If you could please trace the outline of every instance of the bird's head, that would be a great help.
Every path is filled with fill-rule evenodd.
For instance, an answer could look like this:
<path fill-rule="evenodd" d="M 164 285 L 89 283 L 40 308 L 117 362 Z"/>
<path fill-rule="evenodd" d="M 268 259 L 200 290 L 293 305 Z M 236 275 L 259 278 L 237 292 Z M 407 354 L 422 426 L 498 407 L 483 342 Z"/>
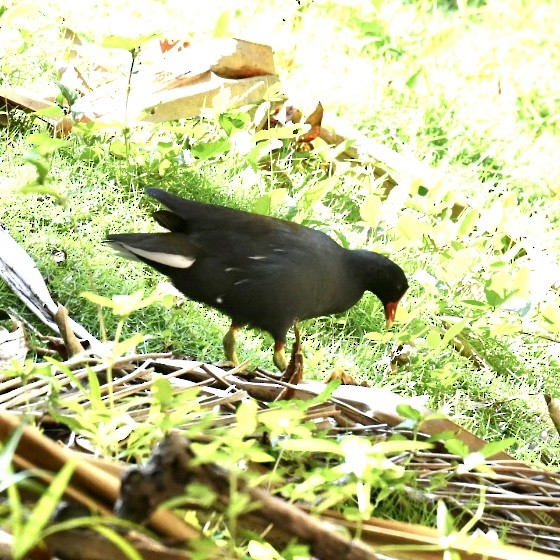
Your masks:
<path fill-rule="evenodd" d="M 370 291 L 379 298 L 384 308 L 387 328 L 391 327 L 395 319 L 397 308 L 400 301 L 408 289 L 409 285 L 405 274 L 401 267 L 385 256 L 375 253 L 363 251 L 368 261 L 367 272 L 367 285 L 366 289 Z"/>

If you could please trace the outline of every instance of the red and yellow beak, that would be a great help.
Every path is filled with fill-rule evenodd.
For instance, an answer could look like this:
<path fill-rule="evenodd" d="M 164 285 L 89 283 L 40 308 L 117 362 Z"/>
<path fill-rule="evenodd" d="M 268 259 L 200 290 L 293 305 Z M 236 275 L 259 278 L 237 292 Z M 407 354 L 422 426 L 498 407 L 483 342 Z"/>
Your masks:
<path fill-rule="evenodd" d="M 384 307 L 386 320 L 386 329 L 390 329 L 394 322 L 397 309 L 399 301 L 395 302 L 391 302 L 387 303 Z"/>

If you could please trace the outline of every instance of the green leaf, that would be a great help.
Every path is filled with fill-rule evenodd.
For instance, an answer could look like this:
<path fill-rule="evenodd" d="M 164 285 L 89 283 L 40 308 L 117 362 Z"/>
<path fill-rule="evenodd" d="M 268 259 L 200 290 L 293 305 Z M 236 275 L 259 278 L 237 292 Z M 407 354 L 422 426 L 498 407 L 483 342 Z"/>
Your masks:
<path fill-rule="evenodd" d="M 546 322 L 553 326 L 560 328 L 560 305 L 552 302 L 548 302 L 540 306 L 539 310 L 542 316 Z"/>
<path fill-rule="evenodd" d="M 399 404 L 396 408 L 398 414 L 403 417 L 409 419 L 413 420 L 417 422 L 422 419 L 422 415 L 420 411 L 408 404 Z"/>
<path fill-rule="evenodd" d="M 119 294 L 111 297 L 113 311 L 116 315 L 123 316 L 127 316 L 133 311 L 142 307 L 143 298 L 145 290 L 141 289 L 127 295 L 123 295 Z"/>
<path fill-rule="evenodd" d="M 44 108 L 39 110 L 34 113 L 36 116 L 41 117 L 62 118 L 66 116 L 63 109 L 57 105 L 53 106 Z"/>
<path fill-rule="evenodd" d="M 113 140 L 110 144 L 109 149 L 110 153 L 118 157 L 125 157 L 127 152 L 126 144 L 123 141 L 119 140 Z"/>
<path fill-rule="evenodd" d="M 90 368 L 87 369 L 88 385 L 88 401 L 91 406 L 93 410 L 104 412 L 105 406 L 102 400 L 101 390 L 100 385 L 99 379 L 96 373 Z M 81 406 L 77 402 L 76 405 Z"/>
<path fill-rule="evenodd" d="M 116 356 L 124 356 L 135 349 L 138 345 L 146 340 L 146 336 L 140 333 L 136 333 L 131 337 L 115 344 L 113 350 L 113 354 Z"/>
<path fill-rule="evenodd" d="M 229 137 L 234 131 L 238 130 L 242 130 L 246 128 L 250 121 L 250 118 L 248 114 L 243 112 L 237 112 L 233 113 L 223 113 L 219 115 L 218 120 L 219 124 Z"/>
<path fill-rule="evenodd" d="M 78 156 L 81 161 L 90 162 L 94 162 L 96 163 L 101 161 L 102 157 L 101 150 L 97 147 L 89 146 L 85 146 L 81 151 Z"/>
<path fill-rule="evenodd" d="M 421 66 L 419 69 L 406 80 L 405 84 L 407 88 L 412 89 L 416 84 L 420 75 L 421 75 L 423 71 L 424 70 Z"/>
<path fill-rule="evenodd" d="M 329 400 L 332 396 L 334 392 L 340 385 L 340 381 L 336 380 L 330 382 L 324 386 L 324 390 L 317 395 L 312 399 L 305 402 L 308 407 L 319 405 Z"/>
<path fill-rule="evenodd" d="M 285 188 L 277 188 L 257 198 L 253 205 L 253 212 L 263 215 L 270 215 L 270 214 L 274 208 L 279 206 L 288 198 L 288 190 Z"/>
<path fill-rule="evenodd" d="M 443 442 L 447 450 L 451 453 L 463 458 L 467 456 L 470 451 L 468 445 L 459 439 L 455 438 L 456 439 L 449 439 Z"/>
<path fill-rule="evenodd" d="M 54 138 L 47 134 L 42 132 L 37 132 L 29 135 L 26 140 L 29 144 L 33 145 L 40 154 L 44 156 L 50 155 L 60 148 L 68 145 L 68 143 L 65 139 Z"/>
<path fill-rule="evenodd" d="M 490 289 L 485 288 L 484 292 L 487 300 L 488 304 L 493 308 L 499 307 L 504 301 L 504 298 L 501 296 L 496 292 Z"/>
<path fill-rule="evenodd" d="M 113 301 L 106 297 L 87 291 L 79 293 L 80 297 L 84 298 L 99 306 L 104 307 L 113 308 Z"/>
<path fill-rule="evenodd" d="M 465 373 L 459 368 L 457 368 L 454 362 L 450 361 L 445 363 L 443 367 L 437 368 L 432 369 L 432 376 L 440 382 L 444 387 L 448 387 L 457 381 Z"/>
<path fill-rule="evenodd" d="M 365 223 L 369 226 L 373 228 L 377 228 L 379 224 L 381 213 L 382 215 L 382 203 L 379 197 L 374 196 L 370 196 L 364 200 L 360 207 L 360 216 Z"/>
<path fill-rule="evenodd" d="M 337 145 L 333 146 L 325 142 L 324 144 L 320 144 L 321 138 L 315 140 L 315 147 L 313 151 L 316 155 L 320 157 L 323 162 L 331 163 L 335 161 L 337 157 L 345 151 L 355 143 L 355 139 L 347 139 Z"/>
<path fill-rule="evenodd" d="M 135 311 L 139 310 L 151 305 L 156 302 L 160 301 L 164 295 L 156 289 L 144 299 L 144 290 L 141 289 L 128 295 L 115 295 L 110 299 L 91 292 L 83 292 L 79 295 L 100 306 L 112 309 L 114 314 L 121 317 L 126 317 Z"/>
<path fill-rule="evenodd" d="M 194 157 L 198 159 L 204 160 L 216 157 L 224 154 L 228 152 L 231 146 L 231 144 L 228 138 L 222 138 L 218 140 L 206 142 L 199 142 L 191 148 L 191 152 Z"/>
<path fill-rule="evenodd" d="M 471 233 L 476 225 L 480 217 L 480 213 L 476 210 L 472 209 L 463 213 L 464 215 L 459 225 L 458 232 L 458 236 L 463 236 Z"/>
<path fill-rule="evenodd" d="M 515 296 L 517 305 L 518 311 L 523 313 L 530 304 L 530 271 L 525 267 L 515 268 L 511 271 L 511 266 L 504 270 L 502 262 L 493 263 L 493 267 L 498 269 L 485 285 L 485 294 L 489 304 L 493 307 L 499 307 Z"/>
<path fill-rule="evenodd" d="M 37 6 L 35 2 L 30 1 L 28 2 L 23 1 L 21 2 L 17 2 L 2 14 L 2 26 L 8 27 L 9 25 L 13 25 L 15 30 L 21 26 L 16 20 L 20 18 L 30 18 L 32 21 L 37 15 Z"/>
<path fill-rule="evenodd" d="M 429 348 L 436 350 L 442 347 L 442 338 L 440 332 L 434 329 L 430 330 L 426 336 L 426 343 Z"/>
<path fill-rule="evenodd" d="M 311 439 L 291 439 L 282 441 L 280 445 L 283 450 L 296 451 L 310 453 L 331 453 L 341 455 L 342 451 L 340 445 L 334 441 L 317 438 Z"/>
<path fill-rule="evenodd" d="M 31 194 L 40 195 L 47 195 L 51 196 L 56 199 L 57 203 L 62 206 L 66 206 L 66 198 L 59 193 L 56 189 L 48 185 L 42 185 L 35 183 L 29 183 L 19 188 L 19 192 L 27 195 Z"/>
<path fill-rule="evenodd" d="M 258 163 L 265 157 L 274 151 L 282 147 L 282 141 L 277 139 L 270 139 L 272 140 L 258 142 L 249 152 L 246 156 L 247 161 L 253 168 L 258 169 Z"/>
<path fill-rule="evenodd" d="M 468 306 L 477 307 L 486 307 L 487 305 L 487 303 L 476 300 L 463 300 L 462 303 Z"/>
<path fill-rule="evenodd" d="M 209 507 L 214 504 L 217 499 L 216 493 L 212 490 L 210 486 L 201 482 L 191 481 L 185 488 L 185 495 L 188 499 L 196 502 L 204 507 Z M 166 501 L 166 505 L 170 507 L 169 501 Z"/>
<path fill-rule="evenodd" d="M 418 241 L 422 239 L 426 228 L 424 223 L 414 216 L 410 214 L 402 214 L 397 223 L 397 233 L 401 236 L 412 241 Z"/>
<path fill-rule="evenodd" d="M 266 410 L 259 415 L 259 420 L 269 429 L 274 432 L 285 433 L 289 433 L 292 428 L 303 420 L 305 414 L 304 411 L 293 409 L 289 410 L 285 409 L 269 409 L 271 410 Z"/>
<path fill-rule="evenodd" d="M 57 507 L 74 471 L 76 465 L 75 460 L 69 460 L 56 475 L 47 489 L 43 494 L 32 511 L 24 526 L 15 532 L 12 550 L 12 555 L 16 560 L 23 559 L 39 540 L 41 532 L 48 522 Z"/>
<path fill-rule="evenodd" d="M 8 486 L 17 482 L 16 476 L 20 478 L 29 476 L 29 473 L 20 473 L 17 476 L 12 472 L 11 466 L 15 452 L 24 429 L 24 424 L 22 421 L 12 433 L 9 438 L 4 444 L 0 452 L 0 492 L 4 492 Z"/>
<path fill-rule="evenodd" d="M 521 324 L 499 323 L 494 323 L 490 325 L 490 336 L 494 336 L 513 335 L 523 331 L 523 327 Z"/>
<path fill-rule="evenodd" d="M 50 170 L 50 163 L 45 157 L 40 154 L 36 152 L 29 152 L 23 156 L 23 160 L 28 163 L 34 166 L 37 176 L 37 181 L 38 185 L 43 185 L 45 182 L 48 174 Z"/>
<path fill-rule="evenodd" d="M 445 332 L 441 342 L 442 347 L 445 346 L 463 330 L 467 326 L 469 322 L 469 318 L 465 318 L 460 321 L 454 324 Z"/>
<path fill-rule="evenodd" d="M 439 499 L 437 506 L 437 528 L 440 534 L 447 536 L 451 534 L 455 531 L 454 521 L 452 516 L 448 511 L 444 501 Z"/>
<path fill-rule="evenodd" d="M 429 441 L 433 442 L 444 441 L 457 438 L 456 437 L 456 435 L 454 431 L 450 430 L 445 430 L 447 431 L 440 432 L 429 437 L 428 440 Z M 445 415 L 441 415 L 441 417 L 445 417 Z"/>
<path fill-rule="evenodd" d="M 259 408 L 255 400 L 248 400 L 242 402 L 239 406 L 236 413 L 236 425 L 231 430 L 232 437 L 242 439 L 254 433 L 257 428 L 257 413 Z"/>
<path fill-rule="evenodd" d="M 79 96 L 78 92 L 59 81 L 56 81 L 57 85 L 59 88 L 61 93 L 64 98 L 68 103 L 69 106 L 73 105 Z"/>
<path fill-rule="evenodd" d="M 164 409 L 168 407 L 173 401 L 174 389 L 169 380 L 165 378 L 159 377 L 154 382 L 151 387 L 151 391 L 153 395 L 154 399 L 154 403 L 158 404 Z"/>
<path fill-rule="evenodd" d="M 114 48 L 123 49 L 131 52 L 139 48 L 157 36 L 154 32 L 150 34 L 135 36 L 108 35 L 103 38 L 101 44 L 105 48 Z"/>
<path fill-rule="evenodd" d="M 270 463 L 276 461 L 276 458 L 269 454 L 259 449 L 249 450 L 246 456 L 247 460 L 257 463 Z"/>
<path fill-rule="evenodd" d="M 219 15 L 214 26 L 213 37 L 217 38 L 232 37 L 231 33 L 229 32 L 230 22 L 230 10 L 223 10 Z"/>
<path fill-rule="evenodd" d="M 506 438 L 506 439 L 485 444 L 479 452 L 483 454 L 485 458 L 490 458 L 495 455 L 499 453 L 503 452 L 512 445 L 516 443 L 516 438 Z"/>
<path fill-rule="evenodd" d="M 250 558 L 256 560 L 282 560 L 282 558 L 278 552 L 269 544 L 265 542 L 263 543 L 253 540 L 248 542 L 247 550 Z"/>
<path fill-rule="evenodd" d="M 309 125 L 295 124 L 271 128 L 258 131 L 252 136 L 251 140 L 255 143 L 275 139 L 293 139 L 298 137 L 306 130 L 310 129 Z"/>
<path fill-rule="evenodd" d="M 323 199 L 326 194 L 331 191 L 338 181 L 338 177 L 334 176 L 322 180 L 307 188 L 304 192 L 302 198 L 303 205 L 306 209 Z"/>
<path fill-rule="evenodd" d="M 237 517 L 243 514 L 248 512 L 251 508 L 252 504 L 249 495 L 245 495 L 240 493 L 230 494 L 229 502 L 227 508 L 227 513 L 228 517 L 233 518 Z"/>
<path fill-rule="evenodd" d="M 383 344 L 387 343 L 391 341 L 393 337 L 393 333 L 389 332 L 369 332 L 364 335 L 365 339 L 371 340 Z"/>

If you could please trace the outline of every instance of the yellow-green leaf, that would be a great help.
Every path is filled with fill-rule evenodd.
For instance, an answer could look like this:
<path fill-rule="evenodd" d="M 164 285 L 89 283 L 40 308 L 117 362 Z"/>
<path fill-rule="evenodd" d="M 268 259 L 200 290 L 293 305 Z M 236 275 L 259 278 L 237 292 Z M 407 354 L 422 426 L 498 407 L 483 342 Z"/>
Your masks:
<path fill-rule="evenodd" d="M 219 15 L 214 26 L 214 30 L 213 35 L 216 38 L 230 37 L 231 33 L 229 32 L 230 20 L 230 10 L 223 10 Z"/>
<path fill-rule="evenodd" d="M 254 433 L 257 427 L 257 413 L 259 408 L 255 400 L 248 400 L 242 402 L 238 408 L 236 414 L 236 425 L 231 430 L 232 437 L 241 439 Z"/>
<path fill-rule="evenodd" d="M 132 51 L 138 48 L 155 38 L 156 35 L 152 33 L 144 35 L 134 36 L 108 35 L 104 37 L 101 44 L 105 48 L 117 48 Z"/>
<path fill-rule="evenodd" d="M 412 241 L 417 241 L 421 240 L 426 229 L 425 224 L 421 222 L 418 218 L 410 214 L 402 214 L 397 223 L 397 231 L 398 235 Z"/>
<path fill-rule="evenodd" d="M 464 214 L 459 225 L 458 232 L 458 236 L 463 236 L 471 233 L 479 219 L 480 215 L 477 210 L 472 209 L 463 213 Z"/>
<path fill-rule="evenodd" d="M 292 124 L 284 126 L 261 130 L 255 133 L 252 137 L 252 142 L 257 143 L 261 141 L 275 139 L 294 139 L 310 129 L 310 125 L 298 124 Z"/>
<path fill-rule="evenodd" d="M 360 207 L 360 216 L 369 226 L 374 228 L 378 226 L 382 210 L 382 204 L 379 198 L 375 196 L 370 196 L 364 200 Z"/>
<path fill-rule="evenodd" d="M 281 446 L 284 450 L 296 451 L 314 453 L 326 453 L 341 454 L 341 448 L 339 444 L 333 441 L 316 438 L 314 439 L 293 439 L 282 441 Z"/>

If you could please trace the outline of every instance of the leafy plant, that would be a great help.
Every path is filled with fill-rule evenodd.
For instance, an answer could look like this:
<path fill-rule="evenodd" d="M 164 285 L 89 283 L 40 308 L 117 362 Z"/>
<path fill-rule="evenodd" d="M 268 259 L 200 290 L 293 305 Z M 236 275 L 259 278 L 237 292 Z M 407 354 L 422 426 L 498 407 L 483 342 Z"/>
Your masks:
<path fill-rule="evenodd" d="M 16 560 L 27 558 L 30 552 L 40 543 L 43 532 L 58 504 L 75 468 L 75 463 L 69 462 L 54 476 L 49 486 L 44 490 L 35 506 L 28 515 L 20 491 L 20 485 L 32 478 L 33 474 L 25 471 L 14 473 L 11 466 L 12 459 L 24 428 L 25 424 L 21 423 L 3 446 L 0 452 L 0 483 L 7 495 L 10 505 L 10 514 L 6 521 L 13 537 L 11 548 L 11 555 Z"/>
<path fill-rule="evenodd" d="M 32 149 L 23 156 L 23 161 L 35 167 L 36 179 L 27 183 L 21 187 L 21 192 L 28 194 L 47 194 L 57 198 L 60 203 L 64 203 L 64 197 L 61 196 L 57 189 L 52 186 L 52 181 L 49 175 L 51 168 L 51 162 L 52 158 L 56 152 L 66 145 L 66 141 L 58 138 L 53 138 L 42 132 L 37 132 L 29 135 L 27 141 L 32 145 Z"/>

